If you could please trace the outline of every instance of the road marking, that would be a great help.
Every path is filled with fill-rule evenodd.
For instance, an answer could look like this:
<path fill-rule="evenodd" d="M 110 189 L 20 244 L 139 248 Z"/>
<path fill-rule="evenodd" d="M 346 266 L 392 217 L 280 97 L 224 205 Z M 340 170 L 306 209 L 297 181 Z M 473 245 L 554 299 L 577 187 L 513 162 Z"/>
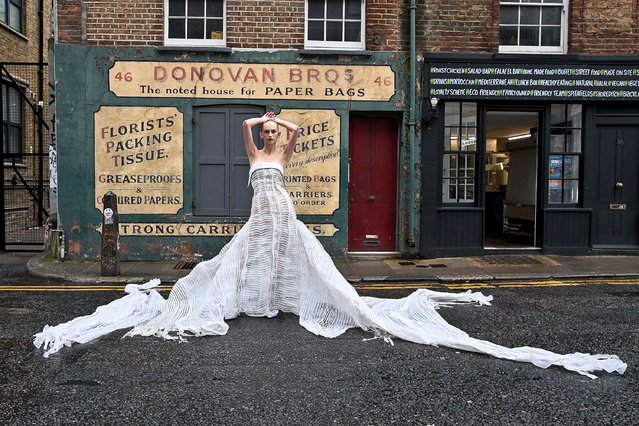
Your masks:
<path fill-rule="evenodd" d="M 19 291 L 42 292 L 53 292 L 76 291 L 124 291 L 124 285 L 113 285 L 109 286 L 101 285 L 87 285 L 83 286 L 79 285 L 51 285 L 33 286 L 23 285 L 25 286 L 17 285 L 5 285 L 7 286 L 0 285 L 0 291 Z M 172 285 L 160 285 L 160 286 L 153 288 L 159 291 L 168 291 L 172 289 Z"/>
<path fill-rule="evenodd" d="M 377 291 L 400 290 L 414 290 L 422 288 L 429 289 L 470 290 L 485 290 L 499 288 L 553 287 L 564 287 L 594 285 L 639 285 L 639 279 L 606 280 L 598 279 L 587 280 L 574 280 L 518 281 L 504 281 L 469 283 L 402 283 L 398 282 L 388 283 L 381 282 L 375 283 L 357 283 L 352 285 L 356 290 Z M 123 292 L 125 285 L 84 285 L 63 284 L 59 285 L 0 285 L 0 292 L 67 292 L 118 291 Z M 159 291 L 169 291 L 173 288 L 173 284 L 163 284 L 154 288 Z"/>

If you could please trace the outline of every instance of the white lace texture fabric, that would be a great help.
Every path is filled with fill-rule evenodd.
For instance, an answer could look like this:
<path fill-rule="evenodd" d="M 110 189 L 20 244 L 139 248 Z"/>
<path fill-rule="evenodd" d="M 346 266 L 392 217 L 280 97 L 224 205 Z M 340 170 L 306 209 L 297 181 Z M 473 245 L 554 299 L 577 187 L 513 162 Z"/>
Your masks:
<path fill-rule="evenodd" d="M 342 276 L 321 244 L 297 217 L 291 200 L 284 186 L 281 165 L 272 163 L 260 163 L 251 168 L 250 181 L 255 191 L 249 220 L 216 257 L 198 264 L 190 274 L 178 280 L 166 301 L 152 287 L 159 284 L 158 279 L 141 286 L 127 285 L 128 295 L 97 309 L 95 313 L 54 327 L 46 326 L 43 331 L 35 335 L 34 344 L 45 349 L 44 357 L 74 343 L 84 343 L 118 329 L 133 327 L 125 336 L 157 336 L 167 339 L 181 339 L 188 336 L 223 335 L 229 330 L 226 321 L 241 315 L 274 317 L 280 311 L 297 314 L 301 325 L 317 335 L 332 338 L 340 335 L 350 328 L 358 327 L 392 343 L 391 336 L 414 342 L 488 354 L 500 358 L 531 363 L 543 368 L 555 364 L 595 379 L 593 372 L 602 371 L 624 373 L 626 366 L 616 355 L 594 355 L 578 353 L 562 355 L 531 347 L 508 348 L 471 337 L 461 330 L 447 323 L 436 310 L 443 305 L 466 303 L 489 305 L 492 298 L 478 292 L 448 293 L 421 289 L 402 299 L 384 299 L 359 296 L 354 288 Z"/>

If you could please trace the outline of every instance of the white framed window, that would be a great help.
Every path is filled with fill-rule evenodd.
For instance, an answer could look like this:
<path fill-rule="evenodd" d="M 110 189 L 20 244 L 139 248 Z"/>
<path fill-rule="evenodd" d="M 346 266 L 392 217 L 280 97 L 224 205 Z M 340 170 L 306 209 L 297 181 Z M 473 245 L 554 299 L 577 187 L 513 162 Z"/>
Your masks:
<path fill-rule="evenodd" d="M 365 28 L 365 0 L 306 0 L 305 35 L 305 48 L 310 49 L 335 50 L 363 50 L 365 46 L 364 32 Z"/>
<path fill-rule="evenodd" d="M 164 37 L 166 46 L 183 46 L 206 47 L 215 46 L 226 47 L 226 0 L 164 0 Z"/>
<path fill-rule="evenodd" d="M 500 7 L 499 53 L 566 53 L 567 45 L 568 12 L 569 0 L 501 0 Z"/>

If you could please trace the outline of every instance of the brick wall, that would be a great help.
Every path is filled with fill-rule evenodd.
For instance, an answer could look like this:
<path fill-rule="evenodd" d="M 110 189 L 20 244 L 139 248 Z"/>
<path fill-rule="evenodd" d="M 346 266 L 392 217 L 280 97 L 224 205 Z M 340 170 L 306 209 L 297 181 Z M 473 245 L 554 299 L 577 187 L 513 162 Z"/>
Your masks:
<path fill-rule="evenodd" d="M 418 2 L 417 15 L 417 42 L 418 50 L 430 52 L 469 52 L 473 53 L 494 52 L 498 51 L 499 15 L 499 0 L 422 0 Z"/>
<path fill-rule="evenodd" d="M 39 2 L 35 1 L 23 1 L 23 29 L 22 34 L 1 22 L 0 24 L 0 61 L 13 62 L 38 62 L 38 37 L 39 31 L 38 14 Z M 45 1 L 44 20 L 44 41 L 49 37 L 49 21 L 50 5 Z M 44 45 L 46 57 L 46 41 Z"/>
<path fill-rule="evenodd" d="M 82 41 L 83 31 L 83 24 L 81 7 L 82 1 L 80 0 L 57 0 L 57 31 L 58 41 L 61 43 L 79 43 Z"/>
<path fill-rule="evenodd" d="M 163 0 L 130 0 L 128 1 L 85 1 L 86 15 L 86 39 L 88 43 L 100 45 L 160 45 L 163 41 Z"/>
<path fill-rule="evenodd" d="M 287 1 L 249 0 L 237 1 L 227 0 L 227 46 L 240 48 L 295 49 L 303 48 L 304 42 L 304 10 L 305 4 L 304 0 Z"/>
<path fill-rule="evenodd" d="M 58 43 L 85 43 L 99 45 L 163 45 L 163 0 L 92 1 L 66 0 L 58 0 Z M 233 48 L 290 49 L 302 49 L 304 45 L 304 32 L 305 0 L 227 0 L 227 46 Z M 366 15 L 367 22 L 366 47 L 370 50 L 397 50 L 402 46 L 408 46 L 407 37 L 403 35 L 402 28 L 407 28 L 407 0 L 368 0 Z"/>
<path fill-rule="evenodd" d="M 408 7 L 410 2 L 407 0 L 368 0 L 366 4 L 366 49 L 373 51 L 385 51 L 408 50 L 409 46 L 409 11 Z"/>
<path fill-rule="evenodd" d="M 634 0 L 572 0 L 570 7 L 570 28 L 569 51 L 576 54 L 613 54 L 622 55 L 639 53 L 638 18 L 638 2 Z"/>
<path fill-rule="evenodd" d="M 84 43 L 103 45 L 161 45 L 163 41 L 163 0 L 90 1 L 58 0 L 58 30 L 60 43 Z M 499 0 L 417 0 L 417 50 L 429 52 L 453 52 L 494 53 L 498 51 L 499 17 Z M 301 49 L 304 43 L 304 0 L 227 0 L 227 46 L 234 48 Z M 638 5 L 636 0 L 571 0 L 570 5 L 570 21 L 569 54 L 635 54 L 639 52 L 638 17 Z M 409 0 L 368 0 L 366 4 L 366 48 L 373 51 L 408 50 Z"/>

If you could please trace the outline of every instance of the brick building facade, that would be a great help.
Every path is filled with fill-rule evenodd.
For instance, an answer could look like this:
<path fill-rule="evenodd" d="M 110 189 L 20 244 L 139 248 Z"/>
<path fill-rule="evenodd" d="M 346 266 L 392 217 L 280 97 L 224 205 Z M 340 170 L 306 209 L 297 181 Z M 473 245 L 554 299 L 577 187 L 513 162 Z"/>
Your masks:
<path fill-rule="evenodd" d="M 608 176 L 601 153 L 610 149 L 631 164 L 634 147 L 610 142 L 634 137 L 638 14 L 636 2 L 454 0 L 348 1 L 328 3 L 321 0 L 255 1 L 211 1 L 201 11 L 194 1 L 57 1 L 57 58 L 60 63 L 58 114 L 65 113 L 59 127 L 67 146 L 60 154 L 59 168 L 69 181 L 60 190 L 69 196 L 60 211 L 70 257 L 96 257 L 101 215 L 100 194 L 112 181 L 126 203 L 142 203 L 173 192 L 174 206 L 125 207 L 122 219 L 124 257 L 141 258 L 209 256 L 217 251 L 244 219 L 243 200 L 233 182 L 242 180 L 229 170 L 242 170 L 241 158 L 230 156 L 223 160 L 224 191 L 209 197 L 201 178 L 210 172 L 203 159 L 207 126 L 218 114 L 232 151 L 233 116 L 273 109 L 305 122 L 310 138 L 299 146 L 300 155 L 329 140 L 339 140 L 339 160 L 326 168 L 336 186 L 291 187 L 300 204 L 326 207 L 300 208 L 299 215 L 317 234 L 333 256 L 360 252 L 431 256 L 507 252 L 513 250 L 580 253 L 629 250 L 639 247 L 636 204 L 627 197 L 637 190 L 633 179 L 622 180 L 625 164 Z M 157 155 L 128 149 L 117 129 L 132 128 L 122 116 L 166 118 L 173 108 L 181 126 L 177 155 L 184 161 L 167 164 L 168 180 L 183 184 L 156 188 L 116 184 L 121 175 L 150 175 L 148 168 L 119 173 L 120 162 L 135 162 L 136 154 Z M 364 214 L 356 200 L 358 183 L 352 184 L 353 170 L 373 183 L 377 172 L 388 173 L 388 165 L 374 162 L 360 169 L 367 154 L 355 159 L 360 147 L 391 146 L 391 185 L 367 188 L 366 200 L 388 199 L 393 208 L 377 214 L 382 202 L 370 202 Z M 378 231 L 372 221 L 361 226 L 359 216 L 384 217 L 384 229 Z M 613 179 L 615 185 L 594 195 L 598 182 Z M 516 144 L 507 139 L 524 130 L 531 135 Z M 302 168 L 296 172 L 303 180 L 321 175 Z M 72 182 L 89 181 L 89 190 L 78 192 Z M 227 204 L 215 204 L 219 198 L 230 197 Z M 116 139 L 100 141 L 111 131 Z M 77 93 L 78 83 L 88 90 Z"/>

